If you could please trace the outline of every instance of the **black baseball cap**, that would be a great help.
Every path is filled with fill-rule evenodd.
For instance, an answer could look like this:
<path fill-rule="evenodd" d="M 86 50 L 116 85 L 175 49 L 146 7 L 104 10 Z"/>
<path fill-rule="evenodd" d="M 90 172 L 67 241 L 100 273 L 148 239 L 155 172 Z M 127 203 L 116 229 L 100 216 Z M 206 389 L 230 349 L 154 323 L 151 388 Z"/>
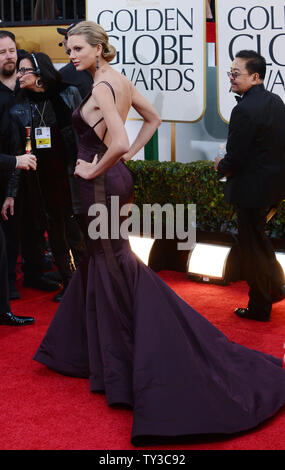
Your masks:
<path fill-rule="evenodd" d="M 67 34 L 75 25 L 79 23 L 79 22 L 80 21 L 72 23 L 69 27 L 68 25 L 68 28 L 57 28 L 57 32 L 65 37 L 65 39 L 67 38 Z M 63 42 L 60 42 L 59 44 L 60 48 L 63 44 Z"/>

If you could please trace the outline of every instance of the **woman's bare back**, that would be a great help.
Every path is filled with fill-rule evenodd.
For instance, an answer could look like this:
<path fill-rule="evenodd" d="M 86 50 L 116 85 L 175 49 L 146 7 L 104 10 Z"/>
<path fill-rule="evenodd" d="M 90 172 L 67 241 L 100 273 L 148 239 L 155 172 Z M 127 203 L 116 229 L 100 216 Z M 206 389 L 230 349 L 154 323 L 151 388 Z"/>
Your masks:
<path fill-rule="evenodd" d="M 81 109 L 81 115 L 84 120 L 90 127 L 94 127 L 94 130 L 101 139 L 106 129 L 106 125 L 103 114 L 96 100 L 96 94 L 100 92 L 101 87 L 109 88 L 110 95 L 112 91 L 105 82 L 109 83 L 114 92 L 115 104 L 117 111 L 121 118 L 123 123 L 125 123 L 132 103 L 132 97 L 134 86 L 127 78 L 115 70 L 108 66 L 107 70 L 101 72 L 94 82 L 93 89 L 89 98 L 84 104 Z M 110 137 L 107 132 L 105 140 L 106 145 L 108 146 L 108 141 Z M 96 88 L 95 94 L 94 92 L 94 88 Z M 104 120 L 101 120 L 102 116 Z"/>

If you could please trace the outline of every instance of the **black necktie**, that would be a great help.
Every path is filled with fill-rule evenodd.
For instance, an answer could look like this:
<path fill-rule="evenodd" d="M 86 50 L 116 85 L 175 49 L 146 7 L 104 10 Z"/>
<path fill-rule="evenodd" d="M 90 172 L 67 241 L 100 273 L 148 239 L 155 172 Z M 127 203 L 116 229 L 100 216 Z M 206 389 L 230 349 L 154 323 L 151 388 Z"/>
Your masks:
<path fill-rule="evenodd" d="M 235 96 L 235 98 L 238 104 L 242 99 L 243 98 L 239 96 Z"/>

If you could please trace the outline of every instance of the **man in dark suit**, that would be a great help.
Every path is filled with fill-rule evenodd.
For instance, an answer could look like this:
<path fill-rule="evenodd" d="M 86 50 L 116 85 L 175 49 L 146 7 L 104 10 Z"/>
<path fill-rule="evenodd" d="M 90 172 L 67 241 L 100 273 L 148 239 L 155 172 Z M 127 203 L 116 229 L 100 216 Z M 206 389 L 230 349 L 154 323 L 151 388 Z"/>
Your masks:
<path fill-rule="evenodd" d="M 239 317 L 261 321 L 269 321 L 273 302 L 281 300 L 285 297 L 284 286 L 284 275 L 276 259 L 274 251 L 265 233 L 267 215 L 272 207 L 276 207 L 285 197 L 285 106 L 282 100 L 277 95 L 265 90 L 263 83 L 266 71 L 266 60 L 254 51 L 239 51 L 234 60 L 229 74 L 232 92 L 239 94 L 237 98 L 238 103 L 233 109 L 230 120 L 226 154 L 224 158 L 216 157 L 215 166 L 219 177 L 228 177 L 225 189 L 225 198 L 228 203 L 234 205 L 237 213 L 239 242 L 245 278 L 249 286 L 249 300 L 247 308 L 238 308 L 234 311 Z"/>
<path fill-rule="evenodd" d="M 0 325 L 23 326 L 34 323 L 34 318 L 32 317 L 16 316 L 11 313 L 9 298 L 8 268 L 7 262 L 5 237 L 1 225 L 0 226 Z M 36 170 L 36 157 L 30 154 L 16 157 L 2 154 L 0 154 L 0 169 L 4 168 L 12 170 L 19 168 L 27 170 L 31 169 Z"/>

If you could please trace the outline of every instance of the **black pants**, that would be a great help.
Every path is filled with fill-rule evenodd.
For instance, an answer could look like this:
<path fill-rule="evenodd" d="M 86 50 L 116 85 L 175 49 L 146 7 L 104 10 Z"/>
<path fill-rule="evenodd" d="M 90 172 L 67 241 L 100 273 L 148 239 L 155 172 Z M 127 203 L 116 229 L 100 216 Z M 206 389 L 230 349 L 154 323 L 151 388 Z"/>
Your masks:
<path fill-rule="evenodd" d="M 239 243 L 244 277 L 249 286 L 249 300 L 248 307 L 261 317 L 269 317 L 271 312 L 272 304 L 272 300 L 271 293 L 279 290 L 284 283 L 284 274 L 277 260 L 272 246 L 265 232 L 266 224 L 267 208 L 262 208 L 252 209 L 236 207 L 238 221 Z"/>
<path fill-rule="evenodd" d="M 5 237 L 1 225 L 0 227 L 0 313 L 10 312 L 9 294 L 8 273 L 8 269 L 6 252 L 6 248 Z"/>
<path fill-rule="evenodd" d="M 16 270 L 17 260 L 19 252 L 19 241 L 20 233 L 19 208 L 16 200 L 15 202 L 14 213 L 12 217 L 8 212 L 8 220 L 4 221 L 0 215 L 0 224 L 2 228 L 5 238 L 6 246 L 7 266 L 9 283 L 14 283 L 16 279 Z M 4 200 L 0 202 L 1 209 Z"/>
<path fill-rule="evenodd" d="M 32 281 L 41 277 L 44 267 L 45 240 L 44 235 L 47 229 L 49 240 L 55 261 L 65 285 L 68 283 L 74 271 L 74 264 L 66 231 L 66 222 L 71 215 L 71 202 L 66 170 L 60 157 L 48 148 L 46 153 L 38 161 L 38 172 L 22 172 L 20 178 L 19 192 L 17 198 L 19 206 L 19 216 L 20 238 L 24 277 L 26 281 Z"/>
<path fill-rule="evenodd" d="M 16 268 L 19 249 L 20 223 L 19 217 L 20 219 L 19 205 L 17 200 L 15 200 L 14 212 L 14 216 L 10 216 L 8 212 L 8 220 L 5 222 L 0 214 L 0 224 L 2 227 L 5 236 L 6 248 L 6 252 L 8 271 L 8 278 L 10 283 L 15 282 L 16 278 Z M 4 202 L 6 198 L 7 188 L 8 181 L 10 177 L 10 173 L 6 173 L 2 171 L 0 174 L 0 212 Z"/>

